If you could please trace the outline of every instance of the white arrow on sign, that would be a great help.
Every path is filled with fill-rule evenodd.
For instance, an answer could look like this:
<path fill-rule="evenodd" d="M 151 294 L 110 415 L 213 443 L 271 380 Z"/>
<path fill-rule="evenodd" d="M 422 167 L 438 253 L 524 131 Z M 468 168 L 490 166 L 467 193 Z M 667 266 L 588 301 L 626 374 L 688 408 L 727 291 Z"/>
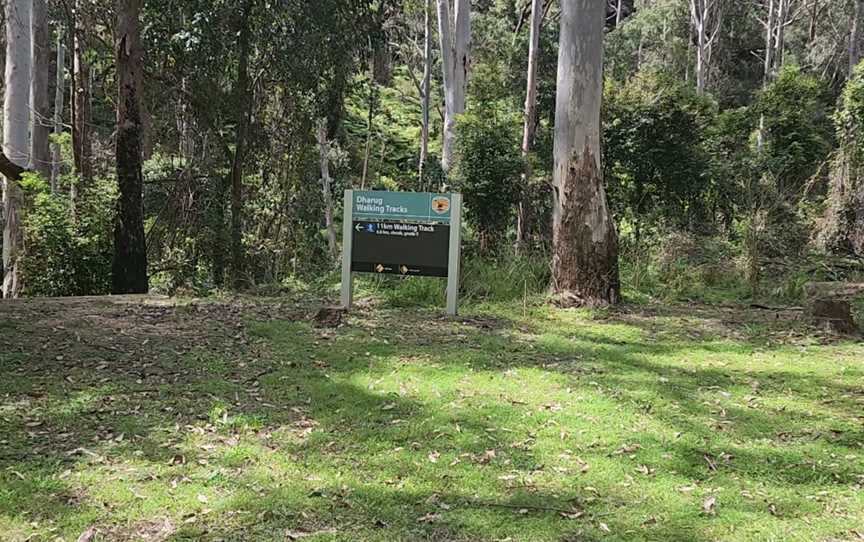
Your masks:
<path fill-rule="evenodd" d="M 355 231 L 359 232 L 363 230 L 364 229 L 362 225 L 360 224 L 356 224 L 355 227 Z"/>

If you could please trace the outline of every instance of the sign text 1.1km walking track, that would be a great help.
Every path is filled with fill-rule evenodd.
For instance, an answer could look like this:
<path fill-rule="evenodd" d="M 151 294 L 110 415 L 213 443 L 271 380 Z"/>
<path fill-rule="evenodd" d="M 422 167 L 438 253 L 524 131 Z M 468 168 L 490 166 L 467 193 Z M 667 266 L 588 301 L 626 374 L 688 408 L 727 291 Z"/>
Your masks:
<path fill-rule="evenodd" d="M 342 305 L 350 308 L 353 292 L 353 272 L 407 276 L 448 277 L 447 309 L 450 314 L 457 313 L 461 234 L 461 194 L 447 194 L 348 190 L 345 194 L 345 211 L 343 233 Z"/>

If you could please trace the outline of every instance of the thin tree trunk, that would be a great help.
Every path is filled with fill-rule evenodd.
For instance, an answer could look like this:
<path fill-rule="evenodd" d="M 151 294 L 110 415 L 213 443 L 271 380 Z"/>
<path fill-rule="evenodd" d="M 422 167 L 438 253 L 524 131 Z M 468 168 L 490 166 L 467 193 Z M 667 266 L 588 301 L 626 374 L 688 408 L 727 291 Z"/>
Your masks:
<path fill-rule="evenodd" d="M 706 43 L 706 28 L 705 11 L 702 5 L 706 0 L 691 0 L 691 7 L 693 22 L 697 40 L 696 51 L 696 86 L 697 94 L 701 95 L 705 92 L 706 67 L 705 57 Z"/>
<path fill-rule="evenodd" d="M 53 130 L 55 139 L 61 135 L 63 131 L 64 94 L 65 84 L 65 48 L 63 35 L 58 33 L 57 42 L 56 71 L 56 81 L 53 123 Z M 61 165 L 62 159 L 61 146 L 58 140 L 52 144 L 52 149 L 51 185 L 52 193 L 57 193 L 59 184 L 59 178 L 61 174 Z"/>
<path fill-rule="evenodd" d="M 374 130 L 374 120 L 376 96 L 376 83 L 374 73 L 374 64 L 373 66 L 373 73 L 371 73 L 369 98 L 367 124 L 367 131 L 361 181 L 361 189 L 365 189 L 368 176 L 371 148 L 372 141 Z"/>
<path fill-rule="evenodd" d="M 235 289 L 241 289 L 245 283 L 244 274 L 245 270 L 242 240 L 243 177 L 251 104 L 251 94 L 249 71 L 248 66 L 250 54 L 250 16 L 253 0 L 246 0 L 242 14 L 238 48 L 239 55 L 237 85 L 237 102 L 239 112 L 236 147 L 231 172 L 232 197 L 231 202 L 231 236 L 232 258 L 232 281 Z"/>
<path fill-rule="evenodd" d="M 328 249 L 331 262 L 336 262 L 338 257 L 338 252 L 336 231 L 334 219 L 334 213 L 332 191 L 332 182 L 329 169 L 330 154 L 329 150 L 330 148 L 327 131 L 327 123 L 326 119 L 322 119 L 319 124 L 317 132 L 317 137 L 319 149 L 322 187 L 324 201 L 325 221 L 328 243 Z"/>
<path fill-rule="evenodd" d="M 789 16 L 789 0 L 779 0 L 779 4 L 776 25 L 776 42 L 774 54 L 774 76 L 779 68 L 783 66 L 785 49 L 785 31 Z"/>
<path fill-rule="evenodd" d="M 764 61 L 764 83 L 767 84 L 772 77 L 774 66 L 774 56 L 773 56 L 775 44 L 775 4 L 777 0 L 768 0 L 768 4 L 769 10 L 766 22 L 766 47 Z"/>
<path fill-rule="evenodd" d="M 421 89 L 422 109 L 422 118 L 420 152 L 418 175 L 420 183 L 423 183 L 424 172 L 426 163 L 428 159 L 428 152 L 430 128 L 431 79 L 432 73 L 432 0 L 426 0 L 424 24 L 425 37 L 424 42 L 424 69 Z"/>
<path fill-rule="evenodd" d="M 90 67 L 85 57 L 86 51 L 87 15 L 83 7 L 84 0 L 75 0 L 75 7 L 73 29 L 73 91 L 73 148 L 75 171 L 78 178 L 72 182 L 70 190 L 70 197 L 74 213 L 74 208 L 80 192 L 90 184 L 93 175 L 91 122 L 91 104 Z"/>
<path fill-rule="evenodd" d="M 811 9 L 809 26 L 808 37 L 808 45 L 812 46 L 816 40 L 817 34 L 818 17 L 820 10 L 820 4 L 819 0 L 814 0 L 811 5 Z M 853 26 L 852 32 L 855 33 L 855 27 Z M 854 26 L 854 19 L 853 24 Z"/>
<path fill-rule="evenodd" d="M 531 25 L 529 40 L 529 47 L 526 97 L 524 113 L 522 152 L 525 170 L 522 177 L 522 196 L 519 202 L 517 216 L 517 252 L 521 252 L 524 247 L 529 227 L 528 222 L 528 197 L 530 193 L 529 186 L 532 175 L 530 163 L 528 157 L 533 147 L 537 126 L 537 77 L 539 54 L 539 40 L 544 10 L 544 0 L 532 0 Z"/>
<path fill-rule="evenodd" d="M 691 23 L 696 37 L 696 86 L 697 94 L 702 95 L 706 90 L 711 63 L 713 47 L 717 39 L 722 21 L 722 6 L 719 0 L 690 0 Z M 688 42 L 688 49 L 691 47 Z"/>
<path fill-rule="evenodd" d="M 850 77 L 855 68 L 861 60 L 861 32 L 864 25 L 864 0 L 856 0 L 855 7 L 855 13 L 852 21 L 852 25 L 850 34 L 849 51 L 849 67 Z"/>
<path fill-rule="evenodd" d="M 116 51 L 117 73 L 119 84 L 117 114 L 116 163 L 119 190 L 114 233 L 114 255 L 112 267 L 112 293 L 117 294 L 142 294 L 148 292 L 147 257 L 144 223 L 142 162 L 143 158 L 143 128 L 141 112 L 141 103 L 143 95 L 143 54 L 140 36 L 140 15 L 142 0 L 117 0 L 117 36 Z"/>
<path fill-rule="evenodd" d="M 599 306 L 617 303 L 620 299 L 617 231 L 607 204 L 601 159 L 600 113 L 603 85 L 603 37 L 606 3 L 595 0 L 571 0 L 561 4 L 561 27 L 558 70 L 553 183 L 553 288 L 560 302 L 567 305 Z"/>
<path fill-rule="evenodd" d="M 3 152 L 12 163 L 23 168 L 29 164 L 30 140 L 29 136 L 30 112 L 30 81 L 32 60 L 31 37 L 31 0 L 7 0 L 5 4 L 6 54 L 5 68 Z M 22 195 L 15 176 L 4 178 L 3 187 L 4 221 L 3 236 L 3 279 L 2 292 L 4 298 L 15 298 L 20 294 L 21 288 L 18 265 L 22 241 L 22 234 L 19 221 L 22 202 Z"/>
<path fill-rule="evenodd" d="M 51 171 L 51 157 L 49 136 L 51 131 L 49 88 L 48 84 L 49 76 L 51 51 L 49 39 L 49 31 L 46 0 L 33 0 L 31 45 L 32 49 L 33 61 L 31 71 L 31 138 L 30 169 L 36 171 L 46 180 L 50 179 Z"/>

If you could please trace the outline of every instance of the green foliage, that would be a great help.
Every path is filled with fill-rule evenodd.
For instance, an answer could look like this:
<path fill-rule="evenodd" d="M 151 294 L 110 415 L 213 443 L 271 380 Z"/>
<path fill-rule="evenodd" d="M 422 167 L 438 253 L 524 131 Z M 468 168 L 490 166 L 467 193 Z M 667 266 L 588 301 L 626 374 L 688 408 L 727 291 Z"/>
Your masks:
<path fill-rule="evenodd" d="M 606 179 L 615 217 L 635 224 L 637 232 L 643 225 L 662 222 L 686 228 L 698 222 L 705 215 L 710 184 L 705 157 L 701 147 L 702 128 L 709 104 L 699 100 L 693 91 L 658 73 L 640 75 L 623 85 L 610 83 L 605 90 L 605 109 L 603 118 Z"/>
<path fill-rule="evenodd" d="M 861 128 L 864 123 L 864 63 L 860 63 L 855 69 L 853 75 L 847 83 L 841 95 L 838 108 L 834 115 L 834 119 L 839 141 L 844 144 L 855 143 L 862 146 Z"/>
<path fill-rule="evenodd" d="M 781 197 L 792 197 L 799 194 L 804 185 L 826 159 L 833 145 L 832 128 L 829 112 L 831 108 L 830 97 L 824 82 L 794 66 L 786 66 L 776 79 L 760 94 L 754 107 L 764 123 L 763 131 L 764 146 L 759 154 L 760 167 L 775 178 L 778 192 Z"/>
<path fill-rule="evenodd" d="M 116 198 L 116 183 L 109 180 L 96 180 L 91 188 L 79 196 L 73 216 L 68 197 L 64 194 L 52 194 L 44 180 L 35 175 L 27 175 L 22 185 L 31 204 L 25 212 L 22 222 L 24 245 L 21 264 L 25 296 L 60 296 L 110 294 L 113 239 L 114 202 Z"/>
<path fill-rule="evenodd" d="M 637 300 L 644 296 L 670 301 L 697 300 L 710 302 L 738 300 L 748 297 L 747 286 L 741 268 L 740 252 L 737 246 L 720 236 L 709 236 L 671 231 L 645 237 L 637 244 L 625 237 L 622 246 L 622 281 L 629 287 L 625 293 L 628 298 Z"/>
<path fill-rule="evenodd" d="M 858 65 L 842 93 L 837 110 L 834 115 L 834 120 L 839 147 L 831 164 L 831 171 L 829 177 L 829 193 L 824 214 L 818 222 L 818 241 L 821 247 L 832 253 L 864 255 L 864 173 L 864 139 L 861 135 L 861 131 L 864 126 L 864 63 Z"/>
<path fill-rule="evenodd" d="M 707 199 L 711 204 L 722 229 L 727 233 L 731 231 L 735 218 L 751 207 L 747 197 L 749 189 L 759 180 L 759 172 L 753 147 L 750 143 L 750 137 L 758 121 L 752 109 L 745 107 L 724 110 L 714 116 L 711 123 L 706 126 L 703 138 L 703 147 L 711 180 Z"/>
<path fill-rule="evenodd" d="M 467 220 L 475 229 L 478 235 L 481 253 L 496 248 L 504 238 L 508 229 L 513 223 L 514 209 L 520 190 L 519 184 L 524 167 L 519 150 L 518 136 L 514 128 L 520 126 L 516 119 L 497 114 L 493 111 L 477 108 L 460 117 L 457 125 L 456 160 L 454 180 L 454 188 L 464 194 Z"/>

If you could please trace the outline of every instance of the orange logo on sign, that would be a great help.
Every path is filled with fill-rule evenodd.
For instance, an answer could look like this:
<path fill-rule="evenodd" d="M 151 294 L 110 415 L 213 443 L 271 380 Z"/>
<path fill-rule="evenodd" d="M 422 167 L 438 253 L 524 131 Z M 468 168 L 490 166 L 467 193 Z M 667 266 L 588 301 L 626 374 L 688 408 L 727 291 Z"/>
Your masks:
<path fill-rule="evenodd" d="M 447 213 L 450 209 L 450 199 L 447 197 L 437 197 L 432 200 L 432 208 L 435 213 L 439 214 L 443 214 Z"/>

